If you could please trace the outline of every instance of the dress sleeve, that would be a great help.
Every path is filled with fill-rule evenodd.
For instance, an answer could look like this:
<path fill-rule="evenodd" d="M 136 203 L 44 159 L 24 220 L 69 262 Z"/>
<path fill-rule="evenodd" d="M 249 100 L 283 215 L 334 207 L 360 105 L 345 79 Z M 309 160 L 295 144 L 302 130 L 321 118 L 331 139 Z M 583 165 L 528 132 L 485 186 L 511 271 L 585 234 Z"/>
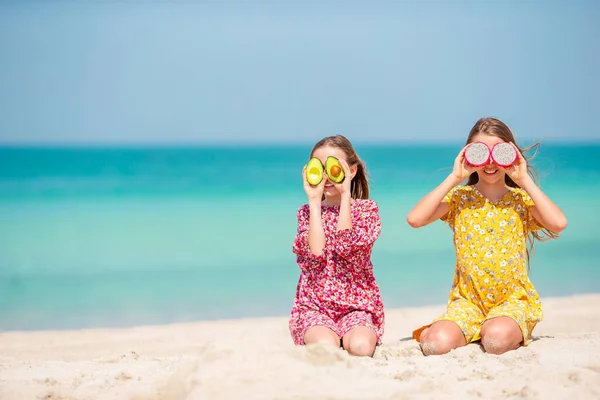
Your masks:
<path fill-rule="evenodd" d="M 459 198 L 458 188 L 456 187 L 448 192 L 442 201 L 448 204 L 448 212 L 439 219 L 447 223 L 452 227 L 454 226 L 454 221 L 458 204 Z"/>
<path fill-rule="evenodd" d="M 523 201 L 524 212 L 521 216 L 522 218 L 525 234 L 539 230 L 543 229 L 543 227 L 534 217 L 532 209 L 535 204 L 533 200 L 530 196 L 526 191 L 522 190 L 521 193 L 522 203 Z"/>
<path fill-rule="evenodd" d="M 298 209 L 297 216 L 297 233 L 296 233 L 292 249 L 294 254 L 298 255 L 298 263 L 301 269 L 305 269 L 302 265 L 307 265 L 313 262 L 319 262 L 325 259 L 324 255 L 318 256 L 311 252 L 308 241 L 309 223 L 309 207 L 305 204 Z"/>
<path fill-rule="evenodd" d="M 357 261 L 370 252 L 374 243 L 379 236 L 381 231 L 381 224 L 378 206 L 376 202 L 372 200 L 367 200 L 362 202 L 359 206 L 352 210 L 352 228 L 339 231 L 334 233 L 332 244 L 333 244 L 333 251 L 339 256 L 349 261 Z"/>

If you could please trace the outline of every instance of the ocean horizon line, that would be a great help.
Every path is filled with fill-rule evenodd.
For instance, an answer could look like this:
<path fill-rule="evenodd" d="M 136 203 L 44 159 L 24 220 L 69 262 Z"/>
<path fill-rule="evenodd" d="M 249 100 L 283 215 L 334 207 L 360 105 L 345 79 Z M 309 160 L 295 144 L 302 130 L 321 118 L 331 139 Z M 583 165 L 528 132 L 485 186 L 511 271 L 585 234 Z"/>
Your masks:
<path fill-rule="evenodd" d="M 205 142 L 201 141 L 195 142 L 170 141 L 158 142 L 4 142 L 0 142 L 0 150 L 98 150 L 149 150 L 156 149 L 179 150 L 204 149 L 246 149 L 261 148 L 296 149 L 302 147 L 312 148 L 315 142 L 310 141 L 278 142 L 273 141 L 221 142 Z M 379 141 L 351 140 L 354 147 L 371 148 L 407 147 L 412 148 L 420 147 L 433 148 L 447 148 L 451 146 L 464 146 L 464 139 L 462 140 L 413 140 Z M 516 140 L 521 146 L 528 146 L 539 142 L 542 146 L 565 147 L 600 146 L 600 138 L 594 139 L 585 138 L 580 140 L 562 139 L 534 140 Z"/>

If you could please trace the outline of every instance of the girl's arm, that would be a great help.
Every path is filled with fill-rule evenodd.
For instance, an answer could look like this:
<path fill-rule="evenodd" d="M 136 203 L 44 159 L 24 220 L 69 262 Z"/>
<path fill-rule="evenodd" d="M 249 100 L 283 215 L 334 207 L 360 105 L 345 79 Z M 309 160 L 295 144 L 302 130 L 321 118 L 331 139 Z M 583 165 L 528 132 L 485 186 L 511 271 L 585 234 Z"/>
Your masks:
<path fill-rule="evenodd" d="M 336 230 L 337 232 L 348 229 L 352 229 L 351 202 L 351 184 L 357 170 L 357 165 L 350 168 L 346 161 L 342 159 L 343 160 L 339 160 L 346 177 L 346 179 L 341 183 L 333 183 L 340 193 L 341 199 L 339 216 L 338 217 L 338 222 Z"/>
<path fill-rule="evenodd" d="M 321 199 L 323 195 L 323 191 L 326 180 L 324 179 L 316 186 L 311 186 L 308 182 L 306 176 L 306 166 L 303 167 L 302 174 L 304 188 L 308 198 L 308 207 L 304 206 L 298 210 L 298 231 L 294 242 L 293 249 L 294 253 L 306 258 L 322 257 L 325 245 L 325 234 L 321 218 Z"/>
<path fill-rule="evenodd" d="M 341 184 L 335 184 L 340 192 L 341 196 L 340 208 L 336 230 L 332 243 L 334 252 L 348 261 L 361 265 L 360 258 L 369 252 L 373 244 L 380 234 L 381 227 L 378 207 L 375 201 L 372 200 L 362 201 L 356 205 L 353 216 L 351 192 L 351 181 L 354 177 L 356 173 L 356 166 L 350 168 L 344 159 L 339 161 L 347 177 Z"/>
<path fill-rule="evenodd" d="M 411 227 L 416 228 L 425 226 L 435 221 L 446 214 L 449 209 L 448 203 L 442 201 L 451 189 L 463 181 L 470 176 L 470 174 L 482 168 L 483 167 L 472 167 L 466 164 L 464 160 L 464 153 L 467 145 L 460 152 L 454 162 L 453 172 L 437 187 L 416 204 L 407 216 L 407 222 Z"/>
<path fill-rule="evenodd" d="M 409 213 L 406 218 L 409 225 L 414 228 L 417 228 L 425 226 L 435 221 L 447 213 L 449 209 L 448 203 L 442 201 L 443 199 L 450 190 L 459 183 L 452 175 L 449 175 L 442 183 L 417 203 Z"/>
<path fill-rule="evenodd" d="M 532 208 L 532 212 L 535 219 L 550 231 L 558 234 L 567 227 L 567 220 L 564 214 L 558 206 L 547 196 L 541 190 L 529 176 L 528 174 L 518 185 L 527 192 L 535 204 Z"/>
<path fill-rule="evenodd" d="M 337 226 L 337 232 L 347 229 L 352 229 L 351 203 L 351 198 L 350 193 L 346 193 L 342 194 Z"/>
<path fill-rule="evenodd" d="M 344 222 L 340 223 L 341 213 L 338 222 L 338 229 L 333 238 L 332 242 L 333 250 L 338 256 L 358 265 L 364 265 L 361 261 L 370 251 L 374 243 L 380 235 L 381 229 L 381 224 L 378 206 L 376 202 L 372 200 L 360 200 L 353 210 L 349 208 L 347 217 L 351 225 L 347 228 L 340 229 Z M 353 214 L 353 218 L 349 215 Z"/>
<path fill-rule="evenodd" d="M 322 246 L 319 248 L 319 242 L 317 241 L 319 233 L 319 225 L 322 232 L 324 227 L 320 226 L 321 218 L 320 203 L 319 205 L 311 207 L 310 202 L 308 205 L 304 205 L 299 208 L 297 214 L 298 226 L 293 245 L 293 252 L 304 259 L 311 260 L 317 262 L 322 258 L 324 243 L 324 231 Z M 313 249 L 319 249 L 322 251 L 313 251 Z"/>
<path fill-rule="evenodd" d="M 308 242 L 310 250 L 315 256 L 322 256 L 325 245 L 325 234 L 321 219 L 321 199 L 311 199 L 309 202 L 309 212 L 310 214 L 309 221 Z"/>
<path fill-rule="evenodd" d="M 559 233 L 565 229 L 567 225 L 567 220 L 565 216 L 558 206 L 547 197 L 535 183 L 527 172 L 527 163 L 525 158 L 520 152 L 518 148 L 513 144 L 514 147 L 519 157 L 516 163 L 510 167 L 505 169 L 506 172 L 516 184 L 528 193 L 534 203 L 532 210 L 533 217 L 547 229 L 555 233 Z"/>

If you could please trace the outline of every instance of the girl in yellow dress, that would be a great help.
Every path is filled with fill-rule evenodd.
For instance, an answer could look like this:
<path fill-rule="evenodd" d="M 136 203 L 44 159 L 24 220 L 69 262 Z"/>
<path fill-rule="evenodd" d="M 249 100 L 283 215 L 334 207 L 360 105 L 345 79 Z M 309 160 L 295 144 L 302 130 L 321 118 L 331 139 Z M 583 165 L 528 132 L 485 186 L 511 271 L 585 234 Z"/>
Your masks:
<path fill-rule="evenodd" d="M 455 160 L 452 173 L 437 187 L 421 200 L 408 214 L 407 221 L 414 228 L 425 226 L 439 219 L 448 223 L 453 232 L 456 260 L 455 273 L 446 312 L 430 324 L 415 330 L 412 337 L 418 341 L 425 355 L 438 355 L 480 339 L 484 350 L 495 355 L 530 344 L 532 331 L 543 315 L 539 297 L 528 276 L 528 260 L 534 239 L 543 240 L 556 238 L 567 226 L 566 216 L 536 185 L 533 172 L 507 125 L 494 118 L 481 118 L 471 130 L 466 144 Z M 482 141 L 490 150 L 498 143 L 508 142 L 516 149 L 517 159 L 511 166 L 502 167 L 491 157 L 483 165 L 474 166 L 466 161 L 465 152 L 469 144 Z M 458 185 L 468 179 L 467 185 Z"/>

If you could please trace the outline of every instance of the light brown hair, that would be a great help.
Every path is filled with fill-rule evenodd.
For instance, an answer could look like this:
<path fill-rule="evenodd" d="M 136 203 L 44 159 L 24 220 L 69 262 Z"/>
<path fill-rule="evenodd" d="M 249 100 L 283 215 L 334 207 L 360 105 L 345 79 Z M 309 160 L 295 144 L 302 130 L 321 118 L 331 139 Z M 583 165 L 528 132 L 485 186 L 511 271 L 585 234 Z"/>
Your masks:
<path fill-rule="evenodd" d="M 369 199 L 369 188 L 368 175 L 365 164 L 359 157 L 354 148 L 348 139 L 342 135 L 337 135 L 333 136 L 325 137 L 315 144 L 309 156 L 313 157 L 314 152 L 321 147 L 333 147 L 338 148 L 345 153 L 347 162 L 350 167 L 356 164 L 357 168 L 356 173 L 351 183 L 351 197 L 354 199 Z"/>
<path fill-rule="evenodd" d="M 517 147 L 527 162 L 527 172 L 539 187 L 539 175 L 536 169 L 529 163 L 536 155 L 541 143 L 536 143 L 522 150 L 516 142 L 513 134 L 509 127 L 503 122 L 495 118 L 489 117 L 485 117 L 478 120 L 472 128 L 467 139 L 466 144 L 471 143 L 476 135 L 483 134 L 499 138 L 506 142 L 511 142 Z M 545 241 L 551 239 L 556 239 L 559 235 L 545 228 L 540 231 L 531 232 L 528 236 L 529 249 L 527 249 L 527 256 L 528 262 L 530 253 L 533 253 L 534 240 Z M 468 177 L 467 185 L 474 185 L 479 181 L 478 173 L 475 172 Z M 506 173 L 505 178 L 505 182 L 507 186 L 515 188 L 520 188 Z M 526 154 L 527 152 L 535 149 L 535 153 L 529 158 Z"/>

